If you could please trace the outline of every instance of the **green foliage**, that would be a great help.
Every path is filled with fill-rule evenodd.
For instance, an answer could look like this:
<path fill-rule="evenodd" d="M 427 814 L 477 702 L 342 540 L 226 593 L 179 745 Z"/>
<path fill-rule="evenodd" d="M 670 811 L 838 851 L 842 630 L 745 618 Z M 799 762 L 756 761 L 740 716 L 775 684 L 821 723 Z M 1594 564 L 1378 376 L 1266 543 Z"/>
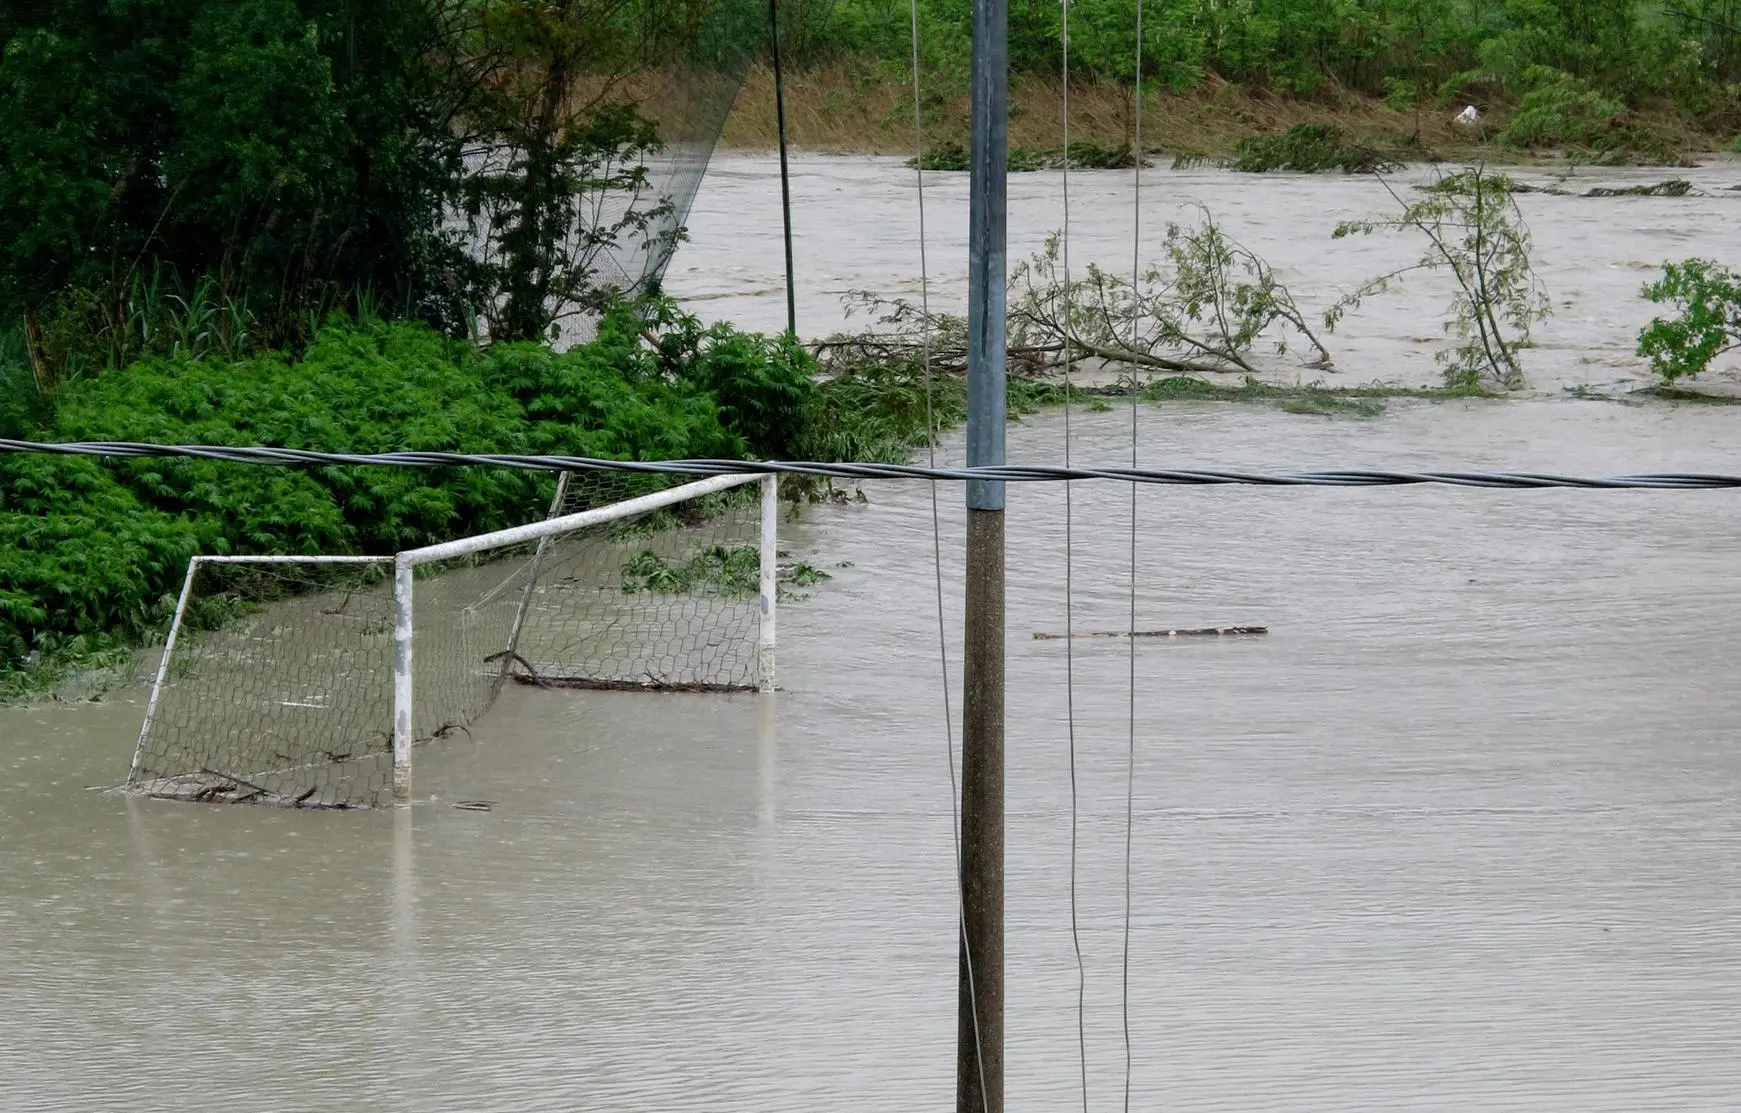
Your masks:
<path fill-rule="evenodd" d="M 1070 169 L 1130 169 L 1134 164 L 1134 156 L 1129 145 L 1108 146 L 1087 142 L 1072 142 L 1066 159 L 1062 146 L 1039 151 L 1018 147 L 1011 148 L 1007 153 L 1006 167 L 1011 173 L 1063 168 L 1067 162 Z M 928 148 L 922 158 L 907 159 L 908 168 L 921 168 L 928 171 L 946 171 L 965 172 L 970 169 L 970 156 L 966 147 L 958 141 L 946 140 Z"/>
<path fill-rule="evenodd" d="M 1664 387 L 1706 370 L 1714 359 L 1741 344 L 1741 275 L 1711 260 L 1695 258 L 1664 265 L 1662 277 L 1644 286 L 1643 295 L 1654 304 L 1672 303 L 1678 314 L 1669 320 L 1657 316 L 1639 333 L 1637 353 L 1650 359 L 1652 370 Z"/>
<path fill-rule="evenodd" d="M 0 459 L 0 674 L 43 656 L 64 652 L 69 639 L 137 636 L 160 622 L 174 602 L 168 597 L 190 557 L 199 549 L 197 528 L 177 516 L 152 508 L 120 484 L 94 459 L 11 456 Z"/>
<path fill-rule="evenodd" d="M 1214 383 L 1192 375 L 1153 376 L 1136 388 L 1139 398 L 1153 402 L 1189 401 L 1259 402 L 1268 403 L 1285 412 L 1298 414 L 1371 418 L 1383 414 L 1387 398 L 1441 399 L 1467 395 L 1468 391 L 1393 387 L 1374 385 L 1346 388 L 1331 388 L 1318 381 L 1302 385 L 1277 384 L 1248 374 L 1236 385 Z"/>
<path fill-rule="evenodd" d="M 459 66 L 476 73 L 464 114 L 476 163 L 457 185 L 460 205 L 478 256 L 476 304 L 493 340 L 545 340 L 561 336 L 571 317 L 595 315 L 612 295 L 657 279 L 667 251 L 681 238 L 682 199 L 659 192 L 648 163 L 682 140 L 711 144 L 715 135 L 702 122 L 710 112 L 723 117 L 753 51 L 766 34 L 766 14 L 751 0 L 495 0 L 475 5 L 478 32 L 456 49 Z M 652 94 L 665 116 L 659 120 L 629 88 L 627 79 L 651 72 L 671 88 Z M 677 162 L 692 156 L 674 149 Z"/>
<path fill-rule="evenodd" d="M 1263 259 L 1226 235 L 1206 208 L 1199 208 L 1200 221 L 1192 227 L 1169 222 L 1164 243 L 1164 263 L 1149 266 L 1136 280 L 1090 265 L 1080 276 L 1064 274 L 1058 234 L 1051 237 L 1042 251 L 1013 270 L 1010 299 L 1011 350 L 1056 353 L 1055 360 L 1088 358 L 1171 371 L 1255 370 L 1247 356 L 1265 334 L 1272 336 L 1276 353 L 1286 352 L 1290 333 L 1311 347 L 1315 366 L 1328 366 L 1332 359 L 1290 294 Z"/>
<path fill-rule="evenodd" d="M 1370 145 L 1349 140 L 1339 127 L 1328 124 L 1299 124 L 1278 136 L 1261 136 L 1242 140 L 1236 149 L 1233 169 L 1244 172 L 1283 170 L 1309 173 L 1337 170 L 1347 173 L 1371 173 L 1389 171 L 1395 164 Z"/>
<path fill-rule="evenodd" d="M 1668 179 L 1660 182 L 1616 187 L 1594 187 L 1579 195 L 1585 197 L 1684 197 L 1692 191 L 1692 183 L 1685 179 Z"/>
<path fill-rule="evenodd" d="M 45 415 L 45 402 L 37 388 L 21 330 L 0 330 L 0 437 L 16 438 L 25 436 L 30 428 Z"/>
<path fill-rule="evenodd" d="M 553 338 L 576 312 L 596 316 L 614 292 L 656 279 L 664 249 L 681 236 L 675 200 L 656 191 L 647 163 L 672 139 L 708 131 L 766 26 L 750 0 L 139 0 L 135 2 L 10 4 L 0 19 L 0 258 L 0 321 L 24 320 L 48 389 L 76 375 L 124 366 L 143 355 L 175 355 L 164 334 L 176 324 L 208 338 L 205 349 L 228 357 L 304 346 L 333 309 L 366 315 L 371 301 L 455 335 L 482 329 L 496 342 Z M 681 64 L 718 70 L 674 79 L 675 96 L 641 88 L 628 78 Z M 659 96 L 667 134 L 641 110 L 647 96 Z M 640 252 L 629 265 L 612 268 L 613 258 Z"/>
<path fill-rule="evenodd" d="M 58 317 L 67 332 L 99 328 L 111 358 L 86 361 L 99 367 L 121 365 L 151 346 L 138 343 L 141 285 L 251 317 L 252 347 L 306 341 L 308 306 L 324 311 L 362 286 L 375 286 L 403 303 L 454 260 L 441 223 L 441 203 L 460 150 L 424 47 L 440 33 L 439 6 L 407 0 L 156 0 L 150 3 L 26 5 L 0 21 L 0 202 L 0 320 L 28 312 L 52 329 Z"/>
<path fill-rule="evenodd" d="M 715 398 L 724 428 L 741 437 L 751 454 L 767 460 L 789 457 L 816 389 L 813 381 L 818 369 L 814 356 L 790 333 L 775 337 L 740 332 L 722 323 L 703 330 L 695 319 L 666 309 L 666 320 L 678 323 L 661 340 L 661 361 L 675 379 Z"/>
<path fill-rule="evenodd" d="M 1417 109 L 1420 102 L 1420 92 L 1412 82 L 1397 77 L 1386 75 L 1383 80 L 1384 95 L 1382 99 L 1385 106 L 1394 111 L 1401 112 Z"/>
<path fill-rule="evenodd" d="M 793 453 L 797 459 L 825 461 L 852 460 L 875 462 L 906 462 L 915 447 L 930 444 L 933 430 L 949 429 L 966 419 L 965 383 L 956 376 L 939 377 L 931 386 L 930 424 L 927 420 L 927 375 L 921 362 L 908 359 L 888 361 L 869 359 L 839 366 L 819 388 L 811 404 Z"/>
<path fill-rule="evenodd" d="M 1741 41 L 1731 0 L 1680 0 L 1670 5 L 1622 0 L 1313 0 L 1144 0 L 1142 52 L 1145 88 L 1184 93 L 1228 82 L 1259 92 L 1336 97 L 1346 90 L 1382 99 L 1395 111 L 1431 112 L 1457 94 L 1483 106 L 1526 97 L 1538 83 L 1530 71 L 1557 70 L 1600 98 L 1631 107 L 1670 100 L 1680 112 L 1718 127 L 1734 128 L 1732 86 L 1741 79 Z M 893 82 L 905 78 L 909 62 L 908 8 L 882 0 L 789 0 L 780 7 L 787 61 L 797 67 L 847 61 L 884 68 Z M 1070 71 L 1082 80 L 1129 85 L 1136 75 L 1135 0 L 1071 0 Z M 928 88 L 958 95 L 966 91 L 970 4 L 965 0 L 918 0 L 922 71 Z M 1061 65 L 1060 5 L 1039 0 L 1018 0 L 1010 6 L 1010 58 L 1012 74 L 1056 77 Z M 1555 93 L 1544 91 L 1531 107 L 1546 112 Z M 1576 122 L 1590 105 L 1560 104 Z"/>
<path fill-rule="evenodd" d="M 966 418 L 966 383 L 961 374 L 935 361 L 928 370 L 917 350 L 869 351 L 846 343 L 830 351 L 825 377 L 810 402 L 793 447 L 793 458 L 815 461 L 907 462 L 915 449 L 931 444 L 936 434 L 961 424 Z M 1007 413 L 1013 420 L 1061 400 L 1062 389 L 1049 383 L 1011 376 L 1008 383 Z M 946 318 L 939 333 L 945 336 L 965 328 L 959 318 Z"/>
<path fill-rule="evenodd" d="M 285 446 L 343 452 L 434 450 L 574 455 L 609 458 L 742 457 L 746 439 L 722 424 L 718 396 L 781 397 L 768 383 L 769 366 L 719 357 L 702 374 L 640 343 L 641 318 L 626 307 L 608 317 L 596 341 L 559 354 L 534 345 L 501 345 L 482 353 L 421 326 L 403 323 L 335 324 L 322 330 L 301 360 L 273 352 L 241 360 L 152 357 L 118 373 L 69 383 L 40 433 L 44 439 Z M 161 626 L 188 557 L 194 553 L 384 552 L 523 522 L 542 513 L 551 498 L 551 476 L 508 469 L 281 468 L 191 459 L 97 461 L 86 457 L 0 456 L 0 674 L 56 652 L 76 638 L 135 640 Z M 741 354 L 779 345 L 715 329 L 695 359 L 720 351 Z M 770 435 L 752 408 L 739 417 L 746 429 Z"/>
<path fill-rule="evenodd" d="M 757 595 L 760 589 L 760 553 L 754 546 L 729 547 L 713 545 L 700 550 L 683 563 L 674 564 L 649 549 L 642 550 L 625 563 L 622 570 L 621 589 L 623 593 L 691 594 L 714 595 L 732 599 L 745 599 Z M 777 573 L 775 590 L 789 596 L 788 586 L 815 586 L 832 578 L 829 574 L 804 563 L 798 563 Z"/>
<path fill-rule="evenodd" d="M 1525 384 L 1516 351 L 1528 341 L 1530 326 L 1549 315 L 1550 305 L 1531 265 L 1529 234 L 1507 178 L 1474 168 L 1438 177 L 1416 201 L 1404 201 L 1383 178 L 1379 179 L 1401 210 L 1395 216 L 1376 220 L 1341 222 L 1333 233 L 1335 238 L 1384 230 L 1417 232 L 1428 241 L 1418 262 L 1372 279 L 1338 301 L 1325 315 L 1326 326 L 1332 328 L 1365 298 L 1384 291 L 1405 274 L 1418 270 L 1448 272 L 1455 284 L 1445 328 L 1459 343 L 1438 354 L 1448 388 L 1473 391 L 1489 385 L 1518 390 Z"/>
<path fill-rule="evenodd" d="M 715 594 L 731 598 L 742 598 L 755 595 L 759 589 L 760 556 L 755 546 L 726 547 L 714 544 L 702 550 L 681 565 L 673 565 L 649 549 L 641 551 L 624 565 L 622 576 L 622 591 L 627 594 L 645 592 L 667 594 L 689 593 Z"/>
<path fill-rule="evenodd" d="M 1530 66 L 1524 72 L 1523 79 L 1528 88 L 1510 122 L 1496 137 L 1501 144 L 1526 148 L 1542 147 L 1597 146 L 1605 141 L 1624 113 L 1624 107 L 1618 100 L 1599 94 L 1571 74 L 1545 66 Z"/>

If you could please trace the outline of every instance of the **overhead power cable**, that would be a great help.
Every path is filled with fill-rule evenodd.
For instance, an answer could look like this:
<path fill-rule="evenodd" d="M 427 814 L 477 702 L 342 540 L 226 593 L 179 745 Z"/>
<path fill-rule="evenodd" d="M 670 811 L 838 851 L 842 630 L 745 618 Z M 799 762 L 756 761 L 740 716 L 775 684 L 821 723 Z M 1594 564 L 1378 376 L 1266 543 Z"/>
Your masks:
<path fill-rule="evenodd" d="M 417 451 L 378 453 L 339 453 L 257 446 L 166 445 L 135 442 L 39 442 L 0 438 L 0 453 L 26 453 L 124 458 L 188 458 L 284 466 L 377 466 L 411 468 L 482 466 L 548 471 L 578 471 L 694 475 L 801 475 L 852 480 L 907 480 L 1037 482 L 1097 480 L 1184 486 L 1371 487 L 1432 485 L 1491 489 L 1696 490 L 1741 488 L 1741 475 L 1714 473 L 1651 473 L 1586 476 L 1518 471 L 1443 470 L 1431 471 L 1349 468 L 1259 472 L 1204 468 L 1126 468 L 1012 464 L 972 467 L 945 467 L 861 462 L 753 461 L 703 458 L 651 461 L 627 461 L 575 456 Z"/>

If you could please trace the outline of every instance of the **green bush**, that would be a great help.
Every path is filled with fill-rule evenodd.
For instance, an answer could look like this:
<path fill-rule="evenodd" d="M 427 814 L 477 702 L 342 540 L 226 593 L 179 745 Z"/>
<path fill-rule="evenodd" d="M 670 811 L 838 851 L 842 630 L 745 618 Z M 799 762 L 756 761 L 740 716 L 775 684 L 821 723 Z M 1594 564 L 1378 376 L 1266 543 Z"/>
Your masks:
<path fill-rule="evenodd" d="M 161 621 L 174 601 L 167 598 L 199 544 L 193 523 L 149 507 L 121 486 L 96 459 L 25 456 L 0 458 L 0 674 L 71 638 L 103 635 L 136 636 Z"/>
<path fill-rule="evenodd" d="M 1705 371 L 1713 359 L 1741 344 L 1741 275 L 1711 260 L 1695 258 L 1664 265 L 1662 278 L 1643 287 L 1644 296 L 1653 303 L 1672 303 L 1679 312 L 1673 319 L 1655 318 L 1639 333 L 1637 353 L 1650 359 L 1653 371 L 1664 386 Z"/>
<path fill-rule="evenodd" d="M 1511 121 L 1495 138 L 1503 144 L 1520 148 L 1577 146 L 1591 147 L 1600 145 L 1619 123 L 1625 107 L 1618 101 L 1595 92 L 1570 74 L 1544 66 L 1534 66 L 1525 71 L 1524 79 L 1530 86 Z"/>
<path fill-rule="evenodd" d="M 816 390 L 813 379 L 817 369 L 815 358 L 792 336 L 769 337 L 739 332 L 723 323 L 701 332 L 696 326 L 679 333 L 665 345 L 665 359 L 678 381 L 715 399 L 720 419 L 727 431 L 741 438 L 750 454 L 765 459 L 789 458 Z"/>
<path fill-rule="evenodd" d="M 415 290 L 423 297 L 457 259 L 442 225 L 441 199 L 451 193 L 460 143 L 449 122 L 459 75 L 440 71 L 443 29 L 434 8 L 411 0 L 154 0 L 150 3 L 69 4 L 9 3 L 0 8 L 0 217 L 0 307 L 9 319 L 29 308 L 45 315 L 103 307 L 111 330 L 124 326 L 128 291 L 139 276 L 166 272 L 191 285 L 202 276 L 223 275 L 226 294 L 261 311 L 260 329 L 281 341 L 302 333 L 304 308 L 325 305 L 328 294 L 372 285 L 401 300 Z"/>
<path fill-rule="evenodd" d="M 44 439 L 281 446 L 336 452 L 443 451 L 570 455 L 622 459 L 743 456 L 749 448 L 782 449 L 809 403 L 808 357 L 791 343 L 685 324 L 701 340 L 687 353 L 654 354 L 639 342 L 640 320 L 625 309 L 607 320 L 597 340 L 560 354 L 528 343 L 479 352 L 413 323 L 330 324 L 300 360 L 274 354 L 237 361 L 157 358 L 63 388 L 55 415 L 37 433 Z M 278 467 L 194 459 L 98 460 L 86 457 L 0 456 L 0 675 L 75 639 L 136 638 L 162 625 L 189 555 L 196 553 L 381 553 L 528 521 L 548 506 L 553 476 L 504 468 Z"/>

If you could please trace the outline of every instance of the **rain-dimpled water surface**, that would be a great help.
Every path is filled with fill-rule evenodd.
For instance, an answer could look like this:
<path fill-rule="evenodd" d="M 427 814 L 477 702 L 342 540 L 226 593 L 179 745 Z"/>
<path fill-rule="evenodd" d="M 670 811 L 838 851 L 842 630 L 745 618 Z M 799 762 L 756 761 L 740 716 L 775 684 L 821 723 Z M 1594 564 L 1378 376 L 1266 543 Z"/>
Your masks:
<path fill-rule="evenodd" d="M 1725 492 L 1144 489 L 1137 494 L 1136 626 L 1268 625 L 1268 637 L 1136 643 L 1133 752 L 1128 640 L 1034 640 L 1065 629 L 1066 489 L 1029 484 L 1009 490 L 1009 1108 L 1081 1108 L 1070 890 L 1072 788 L 1065 654 L 1073 653 L 1079 919 L 1091 1109 L 1122 1106 L 1127 1004 L 1136 1110 L 1724 1110 L 1741 1108 L 1741 654 L 1741 495 Z M 956 965 L 949 755 L 939 657 L 930 487 L 885 483 L 782 524 L 782 548 L 835 577 L 780 614 L 782 693 L 770 698 L 510 690 L 480 725 L 419 752 L 417 807 L 338 815 L 135 800 L 89 788 L 122 780 L 143 710 L 141 688 L 92 704 L 0 710 L 0 1108 L 24 1110 L 943 1110 L 953 1105 Z M 1212 403 L 1141 408 L 1138 447 L 1144 463 L 1258 468 L 1473 466 L 1576 472 L 1741 470 L 1735 410 L 1536 398 L 1503 402 L 1395 403 L 1371 421 Z M 1525 364 L 1537 386 L 1626 377 L 1641 260 L 1734 247 L 1727 199 L 1571 201 L 1532 212 L 1560 317 Z M 895 163 L 812 159 L 799 168 L 803 314 L 823 317 L 833 290 L 909 279 L 910 178 Z M 708 181 L 671 285 L 721 315 L 778 326 L 778 222 L 765 160 L 731 159 Z M 1213 188 L 1234 232 L 1308 275 L 1316 251 L 1340 282 L 1360 277 L 1315 230 L 1368 201 L 1358 180 L 1156 176 Z M 1070 491 L 1072 625 L 1118 631 L 1131 622 L 1130 488 L 1082 483 Z M 1391 304 L 1366 342 L 1338 341 L 1345 376 L 1370 379 L 1386 359 L 1427 380 L 1436 325 Z M 958 715 L 962 492 L 940 487 L 944 619 Z M 1131 414 L 1122 404 L 1070 416 L 1075 460 L 1128 461 Z M 1058 461 L 1064 416 L 1052 410 L 1011 428 L 1011 460 Z M 1084 227 L 1116 245 L 1121 179 L 1083 175 Z M 1128 994 L 1123 988 L 1126 763 L 1133 761 Z M 936 271 L 959 276 L 959 221 L 940 200 Z M 1035 238 L 1043 178 L 1018 179 L 1018 238 Z"/>

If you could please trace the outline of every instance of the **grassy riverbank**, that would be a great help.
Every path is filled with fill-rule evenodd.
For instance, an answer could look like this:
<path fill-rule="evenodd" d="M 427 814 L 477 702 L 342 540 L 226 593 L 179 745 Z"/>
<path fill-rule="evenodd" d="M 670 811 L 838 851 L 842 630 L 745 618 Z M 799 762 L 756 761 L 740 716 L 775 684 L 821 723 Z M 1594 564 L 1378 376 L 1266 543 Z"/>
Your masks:
<path fill-rule="evenodd" d="M 1275 93 L 1207 77 L 1197 90 L 1181 93 L 1158 87 L 1144 91 L 1143 147 L 1153 156 L 1228 158 L 1244 140 L 1279 134 L 1302 123 L 1335 126 L 1350 139 L 1411 160 L 1475 160 L 1513 164 L 1581 156 L 1601 162 L 1605 153 L 1548 142 L 1526 146 L 1504 141 L 1519 112 L 1516 104 L 1490 100 L 1481 123 L 1470 127 L 1453 121 L 1463 105 L 1408 107 L 1334 85 L 1304 94 Z M 796 148 L 824 153 L 912 156 L 915 150 L 912 89 L 905 72 L 866 61 L 834 63 L 786 75 L 788 138 Z M 1734 138 L 1727 116 L 1701 122 L 1676 109 L 1672 102 L 1657 102 L 1626 114 L 1624 143 L 1606 157 L 1615 163 L 1674 164 L 1727 148 Z M 1135 103 L 1132 85 L 1089 77 L 1071 84 L 1071 141 L 1113 151 L 1130 146 Z M 1046 152 L 1061 147 L 1063 83 L 1054 76 L 1016 75 L 1011 82 L 1011 150 Z M 778 136 L 772 75 L 766 65 L 753 68 L 726 124 L 721 143 L 740 150 L 773 150 Z M 923 111 L 927 149 L 962 144 L 967 137 L 969 102 L 965 92 L 929 93 Z"/>

